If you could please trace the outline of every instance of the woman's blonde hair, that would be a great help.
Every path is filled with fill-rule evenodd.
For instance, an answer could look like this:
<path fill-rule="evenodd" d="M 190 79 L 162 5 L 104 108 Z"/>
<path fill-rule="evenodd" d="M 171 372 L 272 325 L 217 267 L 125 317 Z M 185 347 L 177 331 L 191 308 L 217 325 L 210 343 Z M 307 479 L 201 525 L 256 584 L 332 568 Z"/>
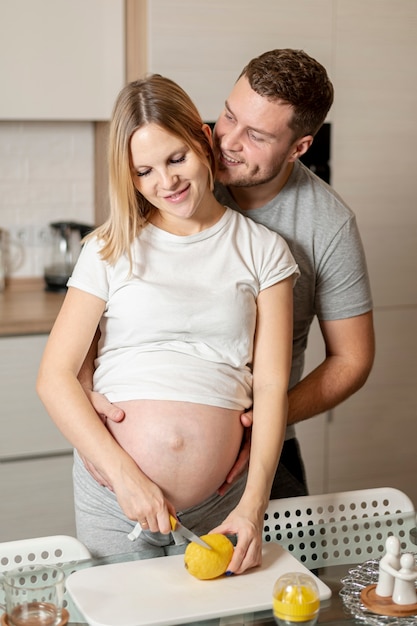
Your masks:
<path fill-rule="evenodd" d="M 186 92 L 173 81 L 158 74 L 153 74 L 142 79 L 127 84 L 118 95 L 114 108 L 110 126 L 108 154 L 110 214 L 109 218 L 88 237 L 96 236 L 104 242 L 101 252 L 102 259 L 114 264 L 122 254 L 127 253 L 131 262 L 130 250 L 132 242 L 139 231 L 146 223 L 154 207 L 138 192 L 133 183 L 130 145 L 132 136 L 136 130 L 147 124 L 153 123 L 180 138 L 190 149 L 194 151 L 208 170 L 208 183 L 213 190 L 215 173 L 215 158 L 210 139 L 203 128 L 203 122 L 196 107 Z"/>

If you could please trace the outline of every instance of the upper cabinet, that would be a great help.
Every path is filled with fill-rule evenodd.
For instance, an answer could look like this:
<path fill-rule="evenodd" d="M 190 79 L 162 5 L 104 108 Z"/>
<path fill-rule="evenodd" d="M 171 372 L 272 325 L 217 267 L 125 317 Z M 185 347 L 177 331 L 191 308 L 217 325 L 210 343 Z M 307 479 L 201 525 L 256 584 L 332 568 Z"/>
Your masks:
<path fill-rule="evenodd" d="M 125 37 L 124 0 L 21 0 L 0 0 L 0 81 L 1 87 L 0 120 L 106 120 L 110 118 L 115 99 L 125 80 Z"/>

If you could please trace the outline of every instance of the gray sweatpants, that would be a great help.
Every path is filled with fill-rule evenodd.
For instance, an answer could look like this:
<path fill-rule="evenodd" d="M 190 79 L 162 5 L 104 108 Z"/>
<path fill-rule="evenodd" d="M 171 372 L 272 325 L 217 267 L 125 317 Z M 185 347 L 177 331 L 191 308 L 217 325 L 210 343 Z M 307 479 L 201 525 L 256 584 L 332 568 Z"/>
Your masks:
<path fill-rule="evenodd" d="M 185 545 L 176 547 L 171 534 L 165 535 L 144 530 L 135 541 L 130 541 L 127 536 L 137 524 L 125 516 L 118 503 L 115 494 L 105 487 L 100 486 L 85 468 L 76 450 L 74 456 L 73 477 L 75 510 L 77 537 L 90 551 L 93 557 L 97 558 L 111 555 L 135 552 L 140 554 L 140 558 L 150 558 L 184 552 Z M 206 534 L 221 523 L 240 500 L 245 488 L 247 475 L 246 474 L 237 480 L 223 497 L 216 493 L 197 506 L 176 513 L 183 524 L 198 535 Z"/>

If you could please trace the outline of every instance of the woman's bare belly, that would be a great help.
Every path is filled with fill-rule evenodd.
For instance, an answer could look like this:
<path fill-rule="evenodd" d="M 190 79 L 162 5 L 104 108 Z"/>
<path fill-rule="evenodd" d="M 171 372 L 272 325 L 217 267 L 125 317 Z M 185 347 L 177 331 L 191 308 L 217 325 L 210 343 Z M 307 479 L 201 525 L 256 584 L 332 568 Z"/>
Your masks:
<path fill-rule="evenodd" d="M 135 400 L 114 403 L 125 411 L 125 418 L 121 423 L 107 422 L 108 428 L 118 442 L 132 457 L 144 473 L 163 490 L 165 495 L 178 511 L 200 503 L 214 493 L 224 481 L 237 456 L 241 444 L 243 428 L 240 421 L 240 411 L 193 403 L 173 401 Z"/>

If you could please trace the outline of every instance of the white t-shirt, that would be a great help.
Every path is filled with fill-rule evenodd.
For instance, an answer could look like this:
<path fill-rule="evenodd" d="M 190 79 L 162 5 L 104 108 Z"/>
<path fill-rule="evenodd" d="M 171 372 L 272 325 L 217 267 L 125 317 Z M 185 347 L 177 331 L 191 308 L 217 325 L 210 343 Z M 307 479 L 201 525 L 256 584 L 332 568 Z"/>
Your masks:
<path fill-rule="evenodd" d="M 93 238 L 85 244 L 68 285 L 95 295 L 106 302 L 105 312 L 100 323 L 101 334 L 94 378 L 94 388 L 113 402 L 136 399 L 180 400 L 241 410 L 252 405 L 252 378 L 251 367 L 256 319 L 256 300 L 260 291 L 292 275 L 298 276 L 298 268 L 285 241 L 277 234 L 228 208 L 225 213 L 214 226 L 192 236 L 177 236 L 149 224 L 143 228 L 133 244 L 133 272 L 129 276 L 129 261 L 125 254 L 113 266 L 100 259 L 100 242 Z"/>

